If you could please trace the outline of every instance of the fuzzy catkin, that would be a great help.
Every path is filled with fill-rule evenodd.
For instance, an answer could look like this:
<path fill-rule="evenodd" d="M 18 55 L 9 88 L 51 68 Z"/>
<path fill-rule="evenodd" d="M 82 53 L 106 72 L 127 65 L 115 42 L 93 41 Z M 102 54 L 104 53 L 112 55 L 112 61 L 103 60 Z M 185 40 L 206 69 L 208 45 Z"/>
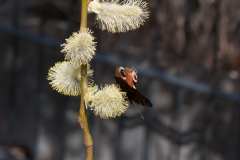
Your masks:
<path fill-rule="evenodd" d="M 80 65 L 77 65 L 68 61 L 64 61 L 62 62 L 58 62 L 52 67 L 49 70 L 47 79 L 50 80 L 49 84 L 51 85 L 53 89 L 62 94 L 70 96 L 76 96 L 80 95 L 81 91 L 80 84 L 81 78 Z M 88 85 L 91 86 L 93 82 L 93 81 L 91 78 L 93 74 L 93 70 L 90 70 L 90 67 L 88 67 L 87 75 L 88 77 Z"/>
<path fill-rule="evenodd" d="M 66 43 L 60 45 L 64 48 L 60 51 L 64 53 L 65 53 L 65 60 L 69 60 L 73 62 L 81 65 L 81 64 L 85 64 L 89 63 L 95 54 L 96 46 L 96 42 L 93 42 L 94 38 L 92 35 L 92 31 L 86 28 L 78 32 L 74 32 L 67 40 L 66 38 Z"/>
<path fill-rule="evenodd" d="M 146 21 L 144 20 L 148 18 L 149 14 L 147 10 L 147 3 L 141 0 L 125 0 L 121 3 L 119 3 L 119 0 L 102 0 L 99 4 L 98 0 L 94 0 L 89 4 L 88 9 L 89 12 L 93 12 L 97 14 L 96 21 L 98 27 L 103 30 L 108 30 L 108 31 L 113 33 L 118 32 L 125 32 L 131 30 L 133 30 L 138 28 Z"/>
<path fill-rule="evenodd" d="M 121 92 L 119 88 L 115 85 L 106 85 L 105 87 L 100 90 L 92 97 L 91 102 L 90 109 L 93 110 L 95 115 L 99 116 L 104 119 L 113 118 L 117 117 L 121 115 L 126 111 L 129 106 L 129 102 L 127 99 L 126 94 L 125 92 Z"/>

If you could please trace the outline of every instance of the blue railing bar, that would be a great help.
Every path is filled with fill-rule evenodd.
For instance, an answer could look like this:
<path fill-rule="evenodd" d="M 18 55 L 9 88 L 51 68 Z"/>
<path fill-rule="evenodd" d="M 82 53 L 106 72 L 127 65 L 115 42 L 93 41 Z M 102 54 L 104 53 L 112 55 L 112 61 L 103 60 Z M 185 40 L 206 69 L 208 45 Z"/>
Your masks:
<path fill-rule="evenodd" d="M 4 24 L 0 22 L 0 31 L 16 36 L 27 39 L 34 41 L 43 45 L 44 45 L 55 48 L 59 48 L 61 46 L 59 45 L 63 43 L 63 42 L 56 40 L 40 36 L 40 35 L 36 33 L 32 33 L 27 31 L 23 31 L 25 30 L 15 28 L 9 25 Z"/>
<path fill-rule="evenodd" d="M 97 53 L 93 60 L 106 63 L 110 65 L 117 66 L 117 65 L 128 66 L 134 66 L 138 71 L 138 73 L 148 77 L 161 80 L 176 86 L 182 87 L 202 93 L 203 93 L 215 96 L 235 103 L 240 104 L 240 95 L 233 94 L 229 93 L 227 93 L 218 89 L 214 89 L 209 85 L 202 83 L 197 82 L 173 75 L 168 74 L 151 68 L 145 67 L 137 63 L 129 61 L 124 61 L 115 57 L 103 54 L 101 54 Z M 15 36 L 19 36 L 19 37 L 28 39 L 47 46 L 50 47 L 56 48 L 60 48 L 61 41 L 43 37 L 35 33 L 33 33 L 14 28 L 10 26 L 0 23 L 0 31 L 2 31 Z"/>

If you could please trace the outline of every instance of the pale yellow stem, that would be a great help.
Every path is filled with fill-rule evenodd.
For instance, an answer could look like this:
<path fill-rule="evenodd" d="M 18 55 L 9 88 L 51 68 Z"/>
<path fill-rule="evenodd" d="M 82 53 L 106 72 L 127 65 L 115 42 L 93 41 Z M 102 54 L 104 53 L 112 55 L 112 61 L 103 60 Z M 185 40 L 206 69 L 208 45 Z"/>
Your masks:
<path fill-rule="evenodd" d="M 78 117 L 79 124 L 82 128 L 84 133 L 84 143 L 86 147 L 86 160 L 93 160 L 93 141 L 89 131 L 88 123 L 86 113 L 86 109 L 84 101 L 84 97 L 87 92 L 88 87 L 87 76 L 87 65 L 82 65 L 81 68 L 81 98 L 80 102 L 79 119 Z M 82 0 L 81 15 L 81 20 L 80 31 L 85 28 L 87 28 L 87 5 L 89 0 Z"/>

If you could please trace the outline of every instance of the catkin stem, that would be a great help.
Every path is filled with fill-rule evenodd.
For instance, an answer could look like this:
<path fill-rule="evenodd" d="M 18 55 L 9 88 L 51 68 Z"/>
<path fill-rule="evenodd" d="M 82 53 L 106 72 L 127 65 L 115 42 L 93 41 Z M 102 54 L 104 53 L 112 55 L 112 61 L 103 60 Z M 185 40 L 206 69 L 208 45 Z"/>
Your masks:
<path fill-rule="evenodd" d="M 78 120 L 79 124 L 83 130 L 84 134 L 84 143 L 86 147 L 86 160 L 93 160 L 93 141 L 89 131 L 88 123 L 86 113 L 86 109 L 85 104 L 84 97 L 87 92 L 88 87 L 87 76 L 87 64 L 81 66 L 81 92 L 80 107 Z M 87 28 L 87 8 L 88 0 L 82 0 L 81 13 L 81 20 L 80 31 L 83 29 Z"/>

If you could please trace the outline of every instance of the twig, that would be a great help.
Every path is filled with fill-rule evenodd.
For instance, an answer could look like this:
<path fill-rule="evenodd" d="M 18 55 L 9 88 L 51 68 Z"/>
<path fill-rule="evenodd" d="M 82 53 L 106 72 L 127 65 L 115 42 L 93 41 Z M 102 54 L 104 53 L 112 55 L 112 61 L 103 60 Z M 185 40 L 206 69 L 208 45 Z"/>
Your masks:
<path fill-rule="evenodd" d="M 86 109 L 84 101 L 84 97 L 87 92 L 88 85 L 87 84 L 87 64 L 81 66 L 81 94 L 80 107 L 78 120 L 79 124 L 83 130 L 84 134 L 84 143 L 86 147 L 86 160 L 93 160 L 93 141 L 89 131 L 88 123 L 86 113 Z M 87 8 L 88 0 L 82 0 L 81 15 L 81 20 L 80 31 L 85 28 L 87 27 Z"/>

